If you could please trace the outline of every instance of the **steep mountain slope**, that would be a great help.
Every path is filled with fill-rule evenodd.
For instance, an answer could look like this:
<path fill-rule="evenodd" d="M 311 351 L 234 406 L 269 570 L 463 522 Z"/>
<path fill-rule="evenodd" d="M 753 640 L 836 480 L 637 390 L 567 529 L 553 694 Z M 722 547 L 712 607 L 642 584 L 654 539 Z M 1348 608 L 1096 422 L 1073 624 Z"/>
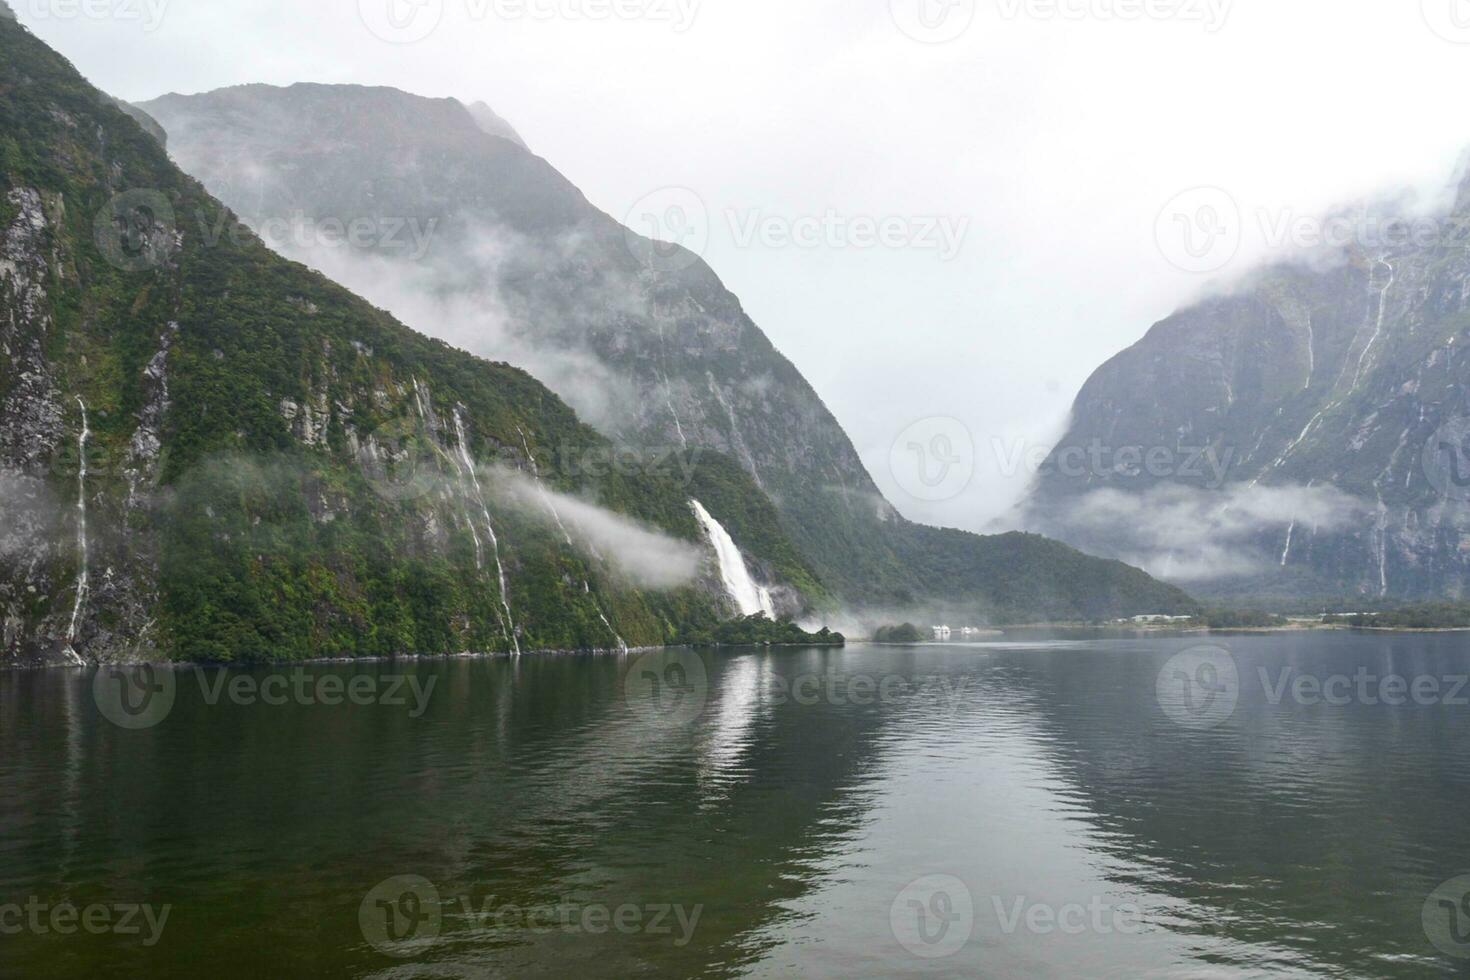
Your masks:
<path fill-rule="evenodd" d="M 1157 324 L 1144 339 L 1097 370 L 1077 398 L 1071 428 L 1048 461 L 1030 504 L 1030 525 L 1083 547 L 1142 561 L 1151 551 L 1155 573 L 1188 558 L 1149 538 L 1157 527 L 1113 519 L 1132 510 L 1118 495 L 1146 495 L 1158 525 L 1188 514 L 1198 526 L 1177 531 L 1181 541 L 1229 535 L 1230 560 L 1215 569 L 1197 569 L 1190 586 L 1203 592 L 1291 596 L 1363 595 L 1373 597 L 1464 596 L 1470 583 L 1470 442 L 1470 186 L 1466 180 L 1453 207 L 1412 220 L 1391 202 L 1337 216 L 1338 227 L 1354 228 L 1354 246 L 1259 270 L 1225 294 L 1212 296 Z M 1158 466 L 1119 456 L 1126 446 L 1158 453 Z M 1206 462 L 1181 475 L 1182 463 L 1206 448 Z M 1089 453 L 1104 464 L 1082 463 Z"/>
<path fill-rule="evenodd" d="M 1186 608 L 1189 598 L 1121 565 L 1095 562 L 1030 536 L 988 538 L 912 526 L 883 499 L 845 433 L 804 378 L 756 326 L 710 268 L 691 253 L 654 245 L 596 209 L 557 171 L 517 143 L 485 134 L 473 113 L 454 100 L 429 100 L 390 89 L 300 84 L 286 89 L 252 85 L 195 96 L 168 95 L 144 105 L 165 127 L 175 159 L 257 228 L 278 230 L 268 240 L 429 330 L 528 367 L 604 433 L 635 446 L 717 451 L 737 460 L 775 504 L 782 527 L 823 582 L 851 604 L 885 606 L 930 599 L 953 600 L 997 612 L 1023 608 L 1047 615 Z M 407 228 L 419 234 L 368 234 L 334 247 L 321 247 L 322 227 L 357 223 L 371 229 Z M 715 511 L 743 547 L 752 533 L 736 511 Z M 1013 565 L 1031 569 L 1025 591 L 1006 572 Z"/>
<path fill-rule="evenodd" d="M 662 644 L 732 612 L 714 587 L 712 561 L 677 469 L 566 466 L 554 461 L 608 458 L 612 447 L 554 395 L 520 369 L 484 361 L 413 332 L 329 280 L 272 252 L 174 164 L 137 123 L 16 22 L 0 18 L 0 661 L 0 665 L 118 660 L 148 656 L 225 661 Z M 726 464 L 725 491 L 760 498 L 737 465 Z M 776 558 L 794 549 L 772 528 L 764 543 Z"/>

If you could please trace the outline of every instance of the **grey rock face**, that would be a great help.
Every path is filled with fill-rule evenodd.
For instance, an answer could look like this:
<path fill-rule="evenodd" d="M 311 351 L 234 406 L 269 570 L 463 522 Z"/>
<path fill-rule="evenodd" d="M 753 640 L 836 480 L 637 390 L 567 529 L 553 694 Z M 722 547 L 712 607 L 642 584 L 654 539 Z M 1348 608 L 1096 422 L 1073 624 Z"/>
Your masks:
<path fill-rule="evenodd" d="M 1452 479 L 1455 467 L 1470 475 L 1470 428 L 1463 422 L 1470 413 L 1470 185 L 1467 180 L 1454 207 L 1434 216 L 1432 236 L 1385 231 L 1390 205 L 1345 218 L 1352 226 L 1377 229 L 1373 242 L 1262 269 L 1231 290 L 1188 307 L 1152 328 L 1145 338 L 1101 367 L 1085 385 L 1075 404 L 1071 429 L 1053 453 L 1027 506 L 1031 526 L 1083 547 L 1134 558 L 1153 547 L 1159 572 L 1171 558 L 1143 539 L 1151 529 L 1106 522 L 1098 491 L 1140 495 L 1188 491 L 1206 495 L 1193 512 L 1235 521 L 1251 510 L 1247 528 L 1236 527 L 1233 547 L 1248 566 L 1205 576 L 1205 593 L 1261 595 L 1411 597 L 1462 596 L 1470 592 L 1470 489 Z M 1207 449 L 1225 470 L 1223 481 L 1207 470 L 1186 474 L 1146 465 L 1115 465 L 1124 446 L 1159 451 L 1162 459 L 1182 460 L 1192 448 Z M 1077 463 L 1092 447 L 1102 447 L 1104 466 Z M 1319 520 L 1325 493 L 1338 495 L 1329 520 Z M 1182 528 L 1177 537 L 1189 541 L 1208 529 Z"/>

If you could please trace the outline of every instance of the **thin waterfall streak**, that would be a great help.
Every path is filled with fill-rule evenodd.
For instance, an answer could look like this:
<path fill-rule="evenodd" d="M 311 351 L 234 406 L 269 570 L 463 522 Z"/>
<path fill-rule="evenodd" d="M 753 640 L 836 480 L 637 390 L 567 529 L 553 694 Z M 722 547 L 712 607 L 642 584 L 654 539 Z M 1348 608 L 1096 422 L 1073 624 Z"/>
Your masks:
<path fill-rule="evenodd" d="M 81 411 L 82 426 L 79 438 L 79 452 L 77 544 L 80 564 L 76 585 L 76 594 L 68 631 L 65 651 L 77 665 L 84 665 L 85 661 L 75 650 L 79 621 L 89 592 L 89 556 L 87 530 L 86 480 L 88 475 L 87 460 L 87 449 L 90 433 L 86 404 L 81 397 L 77 396 L 77 402 Z"/>
<path fill-rule="evenodd" d="M 521 438 L 524 450 L 532 472 L 539 495 L 561 532 L 568 547 L 575 547 L 569 532 L 561 518 L 553 500 L 545 488 L 539 472 L 539 465 L 534 454 L 530 448 L 527 436 L 523 428 L 517 425 L 517 431 Z M 617 644 L 620 651 L 626 654 L 629 650 L 628 645 L 612 625 L 592 591 L 588 580 L 583 580 L 584 591 L 598 613 L 600 619 Z"/>
<path fill-rule="evenodd" d="M 501 625 L 517 656 L 521 653 L 516 635 L 516 629 L 509 601 L 509 586 L 501 556 L 499 543 L 478 477 L 473 459 L 470 454 L 461 411 L 457 406 L 453 412 L 460 457 L 467 472 L 484 520 L 496 566 L 501 602 L 507 620 Z"/>

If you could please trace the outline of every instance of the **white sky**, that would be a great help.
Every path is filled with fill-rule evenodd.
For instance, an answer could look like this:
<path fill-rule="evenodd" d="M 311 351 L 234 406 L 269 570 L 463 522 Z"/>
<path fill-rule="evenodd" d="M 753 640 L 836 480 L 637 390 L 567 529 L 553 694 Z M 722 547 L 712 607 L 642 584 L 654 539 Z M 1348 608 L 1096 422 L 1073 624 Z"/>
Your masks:
<path fill-rule="evenodd" d="M 1207 279 L 1172 267 L 1155 241 L 1156 218 L 1177 193 L 1204 184 L 1227 189 L 1245 216 L 1242 255 L 1219 274 L 1237 272 L 1261 251 L 1258 211 L 1310 215 L 1337 201 L 1400 182 L 1432 187 L 1447 180 L 1470 134 L 1462 103 L 1470 87 L 1470 42 L 1470 13 L 1467 0 L 1146 0 L 1163 18 L 1122 19 L 1116 13 L 1142 0 L 799 0 L 617 0 L 615 9 L 651 15 L 594 20 L 578 13 L 607 0 L 361 0 L 369 18 L 382 23 L 391 2 L 420 29 L 444 7 L 437 29 L 416 44 L 386 44 L 370 33 L 354 0 L 10 0 L 23 21 L 104 89 L 132 101 L 247 82 L 356 82 L 487 101 L 601 208 L 621 218 L 650 193 L 672 185 L 693 189 L 709 214 L 707 258 L 844 423 L 883 489 L 912 518 L 979 529 L 1023 491 L 1026 471 L 1004 475 L 1005 456 L 1055 438 L 1078 388 L 1091 371 L 1196 292 Z M 742 243 L 726 212 L 752 217 L 942 218 L 970 223 L 960 253 L 947 261 L 932 249 Z M 921 503 L 896 486 L 887 461 L 897 435 L 930 415 L 959 418 L 976 444 L 976 480 L 965 494 Z M 948 44 L 923 44 L 903 33 L 921 2 L 940 30 L 972 24 Z M 1193 15 L 1225 18 L 1213 32 Z"/>

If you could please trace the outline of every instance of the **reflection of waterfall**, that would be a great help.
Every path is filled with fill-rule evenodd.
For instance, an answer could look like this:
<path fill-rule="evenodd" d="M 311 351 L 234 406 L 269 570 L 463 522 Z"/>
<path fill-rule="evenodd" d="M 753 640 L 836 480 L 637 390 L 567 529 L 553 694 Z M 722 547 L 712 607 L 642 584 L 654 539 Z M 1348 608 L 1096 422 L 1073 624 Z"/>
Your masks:
<path fill-rule="evenodd" d="M 729 534 L 698 500 L 691 500 L 691 506 L 715 549 L 723 583 L 727 592 L 739 609 L 742 616 L 762 614 L 774 619 L 775 611 L 770 592 L 757 584 L 750 574 L 743 556 Z"/>
<path fill-rule="evenodd" d="M 86 405 L 79 395 L 77 401 L 80 407 L 82 424 L 79 440 L 79 484 L 77 508 L 78 514 L 77 536 L 80 565 L 76 582 L 76 596 L 67 636 L 65 652 L 80 666 L 86 663 L 75 649 L 79 619 L 89 590 L 86 484 L 87 472 L 87 445 L 90 434 Z"/>
<path fill-rule="evenodd" d="M 540 476 L 538 463 L 530 448 L 526 433 L 518 425 L 517 430 L 521 437 L 524 450 L 531 468 L 538 492 L 545 506 L 551 515 L 569 547 L 574 547 L 570 534 L 562 520 L 553 500 L 545 488 Z M 584 592 L 592 602 L 603 624 L 614 638 L 621 652 L 628 653 L 629 649 L 626 643 L 613 627 L 593 594 L 588 581 L 583 580 Z"/>
<path fill-rule="evenodd" d="M 499 544 L 478 478 L 473 460 L 469 452 L 467 440 L 460 410 L 456 408 L 453 414 L 459 445 L 459 456 L 467 472 L 489 536 L 495 561 L 501 600 L 508 626 L 506 633 L 517 655 L 521 652 L 515 634 L 515 627 L 508 599 L 508 584 L 500 554 Z"/>

